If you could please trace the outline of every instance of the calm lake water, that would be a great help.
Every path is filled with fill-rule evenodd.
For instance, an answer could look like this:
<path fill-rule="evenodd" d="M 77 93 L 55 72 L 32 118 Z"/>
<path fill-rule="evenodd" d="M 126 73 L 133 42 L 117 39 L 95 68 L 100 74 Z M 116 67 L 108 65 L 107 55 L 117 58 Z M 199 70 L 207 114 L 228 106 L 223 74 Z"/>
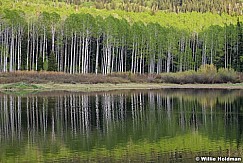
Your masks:
<path fill-rule="evenodd" d="M 216 157 L 220 156 L 243 157 L 243 91 L 235 90 L 175 90 L 163 89 L 161 90 L 137 91 L 120 91 L 97 93 L 76 93 L 54 92 L 42 93 L 20 96 L 16 95 L 0 94 L 0 162 L 112 162 L 195 162 L 195 156 L 209 156 Z"/>

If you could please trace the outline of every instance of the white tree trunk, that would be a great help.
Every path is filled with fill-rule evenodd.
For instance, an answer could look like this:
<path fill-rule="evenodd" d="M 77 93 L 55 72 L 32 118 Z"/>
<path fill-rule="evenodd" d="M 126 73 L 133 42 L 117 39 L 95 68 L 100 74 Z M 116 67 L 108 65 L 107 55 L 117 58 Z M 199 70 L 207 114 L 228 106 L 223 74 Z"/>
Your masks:
<path fill-rule="evenodd" d="M 167 55 L 167 67 L 166 68 L 168 74 L 170 72 L 171 60 L 171 47 L 170 46 L 172 45 L 169 45 Z"/>
<path fill-rule="evenodd" d="M 97 38 L 96 41 L 96 60 L 95 69 L 95 73 L 98 74 L 98 66 L 99 52 L 99 38 Z"/>

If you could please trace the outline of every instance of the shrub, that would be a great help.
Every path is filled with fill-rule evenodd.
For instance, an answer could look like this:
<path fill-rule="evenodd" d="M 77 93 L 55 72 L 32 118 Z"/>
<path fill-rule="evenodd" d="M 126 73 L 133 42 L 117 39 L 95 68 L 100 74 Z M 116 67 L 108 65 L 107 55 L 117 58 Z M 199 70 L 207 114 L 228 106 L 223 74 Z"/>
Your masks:
<path fill-rule="evenodd" d="M 192 70 L 183 72 L 171 73 L 165 73 L 161 74 L 161 79 L 163 82 L 170 83 L 182 84 L 193 83 L 209 84 L 218 83 L 222 83 L 233 82 L 231 83 L 239 82 L 240 80 L 240 75 L 236 75 L 238 74 L 232 69 L 227 69 L 221 68 L 217 71 L 216 67 L 213 65 L 203 65 L 205 66 L 201 66 L 197 72 Z"/>
<path fill-rule="evenodd" d="M 229 82 L 233 83 L 243 81 L 243 77 L 242 73 L 236 72 L 232 69 L 227 69 L 221 68 L 217 71 L 215 67 L 211 65 L 203 67 L 201 67 L 197 72 L 192 70 L 183 72 L 170 73 L 154 74 L 133 74 L 128 72 L 122 73 L 114 73 L 107 75 L 97 74 L 70 74 L 62 72 L 44 71 L 37 72 L 35 71 L 18 71 L 14 72 L 0 73 L 0 83 L 12 83 L 16 82 L 35 83 L 46 83 L 50 82 L 61 83 L 73 83 L 71 84 L 78 83 L 126 83 L 130 82 L 139 83 L 143 83 L 147 82 L 154 83 L 162 83 L 160 82 L 169 83 L 183 84 L 196 83 L 225 83 Z"/>
<path fill-rule="evenodd" d="M 220 82 L 230 82 L 234 83 L 237 82 L 237 74 L 234 70 L 230 68 L 230 69 L 221 68 L 218 70 L 218 74 L 219 76 Z"/>
<path fill-rule="evenodd" d="M 217 73 L 217 71 L 216 67 L 212 64 L 208 65 L 210 64 L 204 64 L 206 65 L 201 65 L 198 71 L 198 72 L 203 73 L 208 73 L 213 74 Z"/>
<path fill-rule="evenodd" d="M 215 83 L 215 80 L 217 76 L 217 71 L 216 67 L 212 64 L 208 65 L 208 64 L 204 65 L 201 65 L 198 71 L 198 82 L 201 83 Z"/>

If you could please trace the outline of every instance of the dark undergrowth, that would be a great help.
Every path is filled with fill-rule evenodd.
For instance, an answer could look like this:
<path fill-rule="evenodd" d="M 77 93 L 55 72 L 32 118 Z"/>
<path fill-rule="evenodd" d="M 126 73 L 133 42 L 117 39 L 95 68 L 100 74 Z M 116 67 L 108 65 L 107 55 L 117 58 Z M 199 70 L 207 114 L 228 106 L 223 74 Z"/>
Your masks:
<path fill-rule="evenodd" d="M 86 84 L 109 83 L 117 84 L 120 83 L 165 83 L 188 84 L 196 84 L 194 83 L 203 84 L 226 83 L 234 83 L 243 82 L 243 74 L 235 71 L 231 69 L 225 69 L 221 68 L 217 70 L 213 65 L 206 65 L 201 67 L 198 71 L 189 71 L 173 73 L 151 74 L 143 74 L 143 75 L 127 73 L 113 73 L 106 76 L 99 74 L 98 75 L 94 74 L 69 74 L 61 72 L 51 72 L 43 71 L 39 72 L 33 71 L 20 71 L 4 73 L 0 73 L 0 84 L 13 83 L 21 82 L 28 83 L 41 84 L 53 82 L 54 83 L 74 84 L 79 83 Z"/>

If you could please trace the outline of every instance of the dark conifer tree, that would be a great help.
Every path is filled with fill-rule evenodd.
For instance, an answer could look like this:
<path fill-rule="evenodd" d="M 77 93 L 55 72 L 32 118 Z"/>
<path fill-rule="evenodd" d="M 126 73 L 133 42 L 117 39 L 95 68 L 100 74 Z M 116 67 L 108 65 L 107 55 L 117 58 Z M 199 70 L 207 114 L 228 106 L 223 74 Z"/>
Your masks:
<path fill-rule="evenodd" d="M 52 51 L 49 57 L 48 64 L 48 71 L 57 71 L 57 64 L 55 55 L 53 51 Z"/>
<path fill-rule="evenodd" d="M 37 62 L 38 62 L 37 67 L 37 71 L 43 70 L 43 60 L 42 56 L 39 56 Z"/>

